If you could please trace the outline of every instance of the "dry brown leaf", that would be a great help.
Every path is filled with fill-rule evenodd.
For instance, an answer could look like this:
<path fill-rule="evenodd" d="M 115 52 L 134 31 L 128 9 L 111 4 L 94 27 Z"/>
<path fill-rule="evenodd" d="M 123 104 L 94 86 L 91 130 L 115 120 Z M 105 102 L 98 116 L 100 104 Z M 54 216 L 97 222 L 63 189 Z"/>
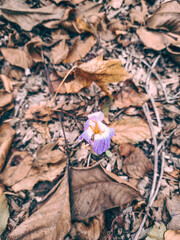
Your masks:
<path fill-rule="evenodd" d="M 178 128 L 177 128 L 173 136 L 172 140 L 172 144 L 170 150 L 171 148 L 171 152 L 177 155 L 180 155 L 180 129 Z"/>
<path fill-rule="evenodd" d="M 72 46 L 71 50 L 70 50 L 68 55 L 67 56 L 63 61 L 63 63 L 73 63 L 84 58 L 91 49 L 92 47 L 95 43 L 96 42 L 94 37 L 92 36 L 89 37 L 82 41 L 79 36 L 75 38 L 73 43 Z"/>
<path fill-rule="evenodd" d="M 125 70 L 122 66 L 121 61 L 117 59 L 112 59 L 105 61 L 103 60 L 102 56 L 100 56 L 96 58 L 89 61 L 85 63 L 80 64 L 75 70 L 75 77 L 80 83 L 84 85 L 84 87 L 89 87 L 90 85 L 93 81 L 104 91 L 109 95 L 111 95 L 108 91 L 106 86 L 110 83 L 123 81 L 131 77 L 131 75 L 125 71 Z"/>
<path fill-rule="evenodd" d="M 180 238 L 180 230 L 167 230 L 164 235 L 164 240 L 179 240 Z"/>
<path fill-rule="evenodd" d="M 36 153 L 36 158 L 33 165 L 38 166 L 42 166 L 50 163 L 52 164 L 57 163 L 61 161 L 61 162 L 65 162 L 66 161 L 66 157 L 65 153 L 62 152 L 58 149 L 54 149 L 56 145 L 56 143 L 50 143 L 40 147 L 39 147 Z"/>
<path fill-rule="evenodd" d="M 148 12 L 148 10 L 146 2 L 143 0 L 141 0 L 141 6 L 136 6 L 130 10 L 130 15 L 131 23 L 133 24 L 135 22 L 140 23 L 138 24 L 144 25 L 145 23 L 146 16 Z"/>
<path fill-rule="evenodd" d="M 11 144 L 13 140 L 15 134 L 15 130 L 11 127 L 9 123 L 5 123 L 1 126 L 0 127 L 0 173 L 4 165 L 6 158 L 7 155 L 11 146 Z"/>
<path fill-rule="evenodd" d="M 60 240 L 64 240 L 65 236 L 67 235 L 71 228 L 71 219 L 69 199 L 69 185 L 67 176 L 67 172 L 62 180 L 60 185 L 54 194 L 50 198 L 39 210 L 34 213 L 27 219 L 23 222 L 15 229 L 8 236 L 9 240 L 17 240 L 21 239 L 26 240 L 32 239 L 45 240 L 53 240 L 57 239 Z"/>
<path fill-rule="evenodd" d="M 51 120 L 51 118 L 53 113 L 52 109 L 49 109 L 51 108 L 45 105 L 36 105 L 31 107 L 26 111 L 25 118 L 27 120 L 32 120 L 32 119 L 36 120 L 45 121 L 45 122 Z"/>
<path fill-rule="evenodd" d="M 130 155 L 130 153 L 134 152 L 135 148 L 133 144 L 129 143 L 123 143 L 119 145 L 119 148 L 120 156 L 122 156 L 126 157 Z"/>
<path fill-rule="evenodd" d="M 159 51 L 167 47 L 172 44 L 177 44 L 177 38 L 179 43 L 180 41 L 180 36 L 179 36 L 176 34 L 170 33 L 172 34 L 168 35 L 164 32 L 158 32 L 147 30 L 147 29 L 143 27 L 139 27 L 136 32 L 145 46 L 148 48 L 155 49 L 153 50 Z"/>
<path fill-rule="evenodd" d="M 14 230 L 10 233 L 9 238 L 11 240 L 24 239 L 22 240 L 35 239 L 44 240 L 58 239 L 63 240 L 66 234 L 70 231 L 71 225 L 71 219 L 83 219 L 83 220 L 101 213 L 105 210 L 113 207 L 120 206 L 122 209 L 134 200 L 135 198 L 142 199 L 137 189 L 127 182 L 123 180 L 114 174 L 108 172 L 100 166 L 97 166 L 89 168 L 70 168 L 70 191 L 69 188 L 69 184 L 67 175 L 67 171 L 63 178 L 61 183 L 57 190 L 45 204 L 38 211 L 34 213 Z M 94 232 L 95 240 L 98 234 L 99 223 L 97 226 L 91 226 L 90 229 L 87 227 L 82 229 L 82 226 L 75 224 L 76 230 L 81 227 L 81 234 L 86 237 L 92 235 L 92 229 L 97 229 L 96 235 Z M 70 208 L 69 199 L 71 200 L 71 211 Z M 71 199 L 69 196 L 69 191 L 71 195 Z"/>
<path fill-rule="evenodd" d="M 30 40 L 30 41 L 26 43 L 25 48 L 26 49 L 24 49 L 27 54 L 29 58 L 31 58 L 33 62 L 37 63 L 38 62 L 43 62 L 43 58 L 42 45 L 43 43 L 40 37 L 35 37 Z"/>
<path fill-rule="evenodd" d="M 120 206 L 121 210 L 130 203 L 136 198 L 140 197 L 141 198 L 139 193 L 136 188 L 135 188 L 130 184 L 112 173 L 107 171 L 99 165 L 88 168 L 72 168 L 70 174 L 71 192 L 70 190 L 71 198 L 71 202 L 72 210 L 71 212 L 73 220 L 82 220 L 99 214 L 105 210 Z"/>
<path fill-rule="evenodd" d="M 121 6 L 123 2 L 123 0 L 111 0 L 109 3 L 109 5 L 116 9 L 121 7 Z"/>
<path fill-rule="evenodd" d="M 10 67 L 10 68 L 7 74 L 8 75 L 10 79 L 17 81 L 21 79 L 23 75 L 24 74 L 22 69 L 14 67 Z"/>
<path fill-rule="evenodd" d="M 175 45 L 170 45 L 166 48 L 170 56 L 173 60 L 179 64 L 180 64 L 180 42 L 178 43 L 173 44 Z"/>
<path fill-rule="evenodd" d="M 140 142 L 140 141 L 144 141 L 149 139 L 152 138 L 151 133 L 149 126 L 147 122 L 141 118 L 137 117 L 127 117 L 127 118 L 119 120 L 120 121 L 112 122 L 109 126 L 109 127 L 114 129 L 115 131 L 116 136 L 113 136 L 112 139 L 115 143 L 119 144 L 126 143 L 130 143 L 134 144 Z M 161 130 L 158 127 L 154 126 L 155 135 L 156 134 Z"/>
<path fill-rule="evenodd" d="M 0 6 L 0 15 L 2 16 L 11 22 L 13 22 L 19 25 L 23 30 L 27 31 L 31 31 L 34 26 L 48 20 L 53 19 L 60 19 L 63 17 L 64 13 L 64 9 L 60 6 L 58 7 L 54 5 L 49 5 L 49 6 L 36 9 L 30 8 L 29 7 L 25 2 L 17 0 L 17 1 L 10 0 L 6 0 L 4 4 Z"/>
<path fill-rule="evenodd" d="M 89 221 L 83 222 L 77 222 L 73 223 L 70 233 L 69 233 L 73 240 L 74 239 L 92 240 L 98 240 L 100 237 L 100 235 L 104 227 L 104 214 L 101 214 L 97 216 L 89 219 Z"/>
<path fill-rule="evenodd" d="M 37 152 L 37 157 L 34 162 L 33 156 L 26 152 L 22 152 L 18 151 L 13 154 L 10 159 L 6 167 L 1 175 L 1 179 L 2 179 L 4 184 L 12 188 L 15 192 L 27 189 L 27 190 L 31 190 L 37 182 L 42 181 L 53 181 L 64 169 L 66 165 L 66 159 L 64 154 L 59 150 L 51 150 L 50 145 L 45 145 L 41 150 L 40 148 L 38 154 Z M 47 150 L 50 149 L 49 153 Z M 43 164 L 43 160 L 45 161 Z"/>
<path fill-rule="evenodd" d="M 67 44 L 65 39 L 61 41 L 54 47 L 52 48 L 51 49 L 50 59 L 52 64 L 58 64 L 62 62 L 62 60 L 63 60 L 68 56 L 69 50 L 69 46 Z"/>
<path fill-rule="evenodd" d="M 179 34 L 180 32 L 180 4 L 178 1 L 172 0 L 174 1 L 169 1 L 162 4 L 158 10 L 153 14 L 153 16 L 148 19 L 147 23 L 147 27 L 151 29 L 158 30 L 160 29 L 165 31 Z"/>
<path fill-rule="evenodd" d="M 119 107 L 120 108 L 125 108 L 131 106 L 138 106 L 138 107 L 142 106 L 145 102 L 149 100 L 149 96 L 145 93 L 141 92 L 138 91 L 138 89 L 134 83 L 130 80 L 127 80 L 123 82 L 123 84 L 122 88 L 115 96 L 115 103 L 114 101 L 115 106 Z"/>
<path fill-rule="evenodd" d="M 13 48 L 1 48 L 1 52 L 3 56 L 10 64 L 20 67 L 24 69 L 30 68 L 31 67 L 33 63 L 31 58 L 28 57 L 26 52 L 24 50 Z"/>
<path fill-rule="evenodd" d="M 1 184 L 0 187 L 0 217 L 1 215 L 0 220 L 0 237 L 1 235 L 4 231 L 6 228 L 8 222 L 9 214 L 9 210 L 8 203 L 6 197 L 4 193 L 4 188 Z"/>
<path fill-rule="evenodd" d="M 173 230 L 179 230 L 180 228 L 180 223 L 179 219 L 180 211 L 180 196 L 178 195 L 174 195 L 172 199 L 168 198 L 166 201 L 166 206 L 169 213 L 171 217 L 171 221 L 168 223 L 167 228 Z"/>
<path fill-rule="evenodd" d="M 123 160 L 123 165 L 122 169 L 124 173 L 128 175 L 129 177 L 137 179 L 143 178 L 147 173 L 153 170 L 153 165 L 150 159 L 147 158 L 142 150 L 137 147 L 130 155 Z"/>
<path fill-rule="evenodd" d="M 33 122 L 32 125 L 44 138 L 45 136 L 47 140 L 50 140 L 51 138 L 50 132 L 49 131 L 49 127 L 45 125 L 47 124 L 37 123 L 39 122 L 37 122 Z"/>
<path fill-rule="evenodd" d="M 6 92 L 10 93 L 13 89 L 12 83 L 10 78 L 5 75 L 1 74 L 0 73 L 0 78 L 3 84 L 4 88 L 6 91 Z"/>

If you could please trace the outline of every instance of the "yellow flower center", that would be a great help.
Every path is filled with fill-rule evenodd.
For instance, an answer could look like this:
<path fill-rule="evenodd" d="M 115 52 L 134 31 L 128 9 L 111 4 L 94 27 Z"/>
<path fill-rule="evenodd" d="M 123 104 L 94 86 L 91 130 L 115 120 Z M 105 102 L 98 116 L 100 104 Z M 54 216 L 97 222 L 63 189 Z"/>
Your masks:
<path fill-rule="evenodd" d="M 95 134 L 101 134 L 105 131 L 101 131 L 99 127 L 98 126 L 97 122 L 93 121 L 95 122 L 95 127 L 93 127 L 90 125 L 91 128 Z"/>

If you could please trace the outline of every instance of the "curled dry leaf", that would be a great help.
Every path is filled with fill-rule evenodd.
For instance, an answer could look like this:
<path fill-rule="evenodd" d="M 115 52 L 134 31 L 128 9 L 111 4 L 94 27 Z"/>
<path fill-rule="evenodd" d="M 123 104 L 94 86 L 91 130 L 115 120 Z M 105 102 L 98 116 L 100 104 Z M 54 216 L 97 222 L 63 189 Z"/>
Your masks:
<path fill-rule="evenodd" d="M 53 4 L 46 7 L 39 8 L 37 9 L 29 8 L 29 6 L 24 2 L 20 1 L 7 0 L 4 4 L 0 6 L 0 15 L 2 16 L 11 22 L 13 22 L 19 25 L 23 30 L 27 31 L 31 31 L 34 26 L 48 20 L 55 19 L 60 19 L 63 17 L 64 13 L 64 9 L 60 6 L 58 7 L 54 5 Z"/>
<path fill-rule="evenodd" d="M 72 42 L 72 47 L 67 56 L 63 61 L 63 63 L 73 63 L 84 58 L 91 49 L 92 47 L 95 43 L 96 42 L 94 37 L 92 36 L 89 37 L 84 40 L 81 40 L 79 36 L 75 38 L 73 44 Z"/>
<path fill-rule="evenodd" d="M 0 217 L 1 215 L 0 220 L 0 237 L 1 235 L 4 231 L 6 228 L 8 222 L 9 214 L 9 209 L 6 197 L 4 193 L 4 189 L 2 185 L 0 185 Z"/>
<path fill-rule="evenodd" d="M 138 142 L 147 140 L 151 138 L 152 138 L 151 133 L 149 126 L 147 122 L 141 118 L 137 117 L 127 117 L 127 118 L 114 122 L 112 122 L 109 126 L 109 127 L 114 129 L 115 131 L 116 136 L 113 136 L 112 138 L 113 142 L 118 143 L 116 144 L 129 143 L 134 143 L 132 144 L 138 143 Z M 158 127 L 154 126 L 155 135 L 156 134 L 161 130 Z"/>
<path fill-rule="evenodd" d="M 174 195 L 172 199 L 168 198 L 166 202 L 166 206 L 169 213 L 171 217 L 171 221 L 168 223 L 167 228 L 173 230 L 179 230 L 180 228 L 180 223 L 179 219 L 180 211 L 180 196 L 178 195 Z"/>
<path fill-rule="evenodd" d="M 143 0 L 141 0 L 141 6 L 136 6 L 130 10 L 130 17 L 132 24 L 135 22 L 136 22 L 142 25 L 143 24 L 144 26 L 145 22 L 146 16 L 148 12 L 148 10 L 146 2 Z"/>
<path fill-rule="evenodd" d="M 105 61 L 103 60 L 102 56 L 100 56 L 96 58 L 89 61 L 85 63 L 80 64 L 75 70 L 75 77 L 80 83 L 84 85 L 84 87 L 89 87 L 90 85 L 93 81 L 104 91 L 109 95 L 111 95 L 108 91 L 106 86 L 110 83 L 123 81 L 131 77 L 131 74 L 127 73 L 124 68 L 123 68 L 120 60 L 116 59 L 112 59 Z"/>
<path fill-rule="evenodd" d="M 120 155 L 121 156 L 127 157 L 128 156 L 133 152 L 134 152 L 135 148 L 133 144 L 129 143 L 123 143 L 119 145 L 119 149 Z"/>
<path fill-rule="evenodd" d="M 34 162 L 33 157 L 28 152 L 24 152 L 16 151 L 11 157 L 6 167 L 1 175 L 1 179 L 2 179 L 4 184 L 12 188 L 15 192 L 27 189 L 27 190 L 31 190 L 38 181 L 52 181 L 59 175 L 60 175 L 66 165 L 66 159 L 65 155 L 59 150 L 52 150 L 52 146 L 46 145 L 38 150 L 37 157 Z M 43 164 L 43 160 L 45 161 Z"/>
<path fill-rule="evenodd" d="M 148 19 L 147 23 L 147 27 L 151 29 L 158 30 L 160 29 L 165 31 L 179 34 L 180 32 L 180 4 L 178 1 L 174 0 L 173 1 L 169 1 L 162 4 L 158 10 L 153 14 L 153 16 Z"/>
<path fill-rule="evenodd" d="M 69 193 L 69 185 L 67 175 L 67 170 L 66 173 L 60 184 L 60 185 L 56 191 L 50 198 L 39 210 L 34 213 L 27 219 L 23 222 L 15 229 L 8 236 L 9 240 L 17 240 L 21 239 L 26 240 L 32 239 L 47 240 L 51 240 L 55 239 L 64 240 L 65 236 L 67 235 L 71 228 L 71 216 L 70 212 Z"/>
<path fill-rule="evenodd" d="M 2 90 L 0 90 L 0 119 L 2 115 L 3 116 L 4 113 L 10 110 L 14 107 L 14 104 L 12 102 L 13 97 L 11 93 L 7 93 L 6 91 Z"/>
<path fill-rule="evenodd" d="M 131 106 L 138 106 L 138 107 L 142 106 L 145 102 L 149 100 L 149 96 L 146 94 L 142 92 L 139 92 L 138 89 L 134 83 L 130 80 L 127 80 L 123 82 L 123 84 L 122 88 L 115 96 L 115 100 L 114 104 L 118 107 L 121 108 L 125 108 Z"/>
<path fill-rule="evenodd" d="M 1 74 L 0 73 L 0 78 L 3 84 L 4 88 L 6 91 L 6 92 L 10 93 L 13 89 L 12 83 L 10 78 L 5 75 Z"/>
<path fill-rule="evenodd" d="M 69 52 L 69 48 L 67 44 L 65 39 L 61 40 L 55 47 L 51 48 L 51 50 L 50 59 L 52 64 L 58 64 L 64 60 L 67 56 Z"/>
<path fill-rule="evenodd" d="M 32 61 L 36 63 L 38 62 L 42 62 L 43 60 L 42 43 L 43 43 L 40 37 L 35 37 L 30 40 L 30 41 L 26 43 L 25 48 L 25 52 L 27 53 L 28 57 L 32 59 Z"/>
<path fill-rule="evenodd" d="M 132 153 L 123 160 L 123 165 L 122 169 L 124 173 L 128 175 L 129 177 L 137 179 L 143 178 L 149 171 L 153 171 L 153 165 L 150 159 L 147 158 L 142 150 L 137 147 Z"/>
<path fill-rule="evenodd" d="M 15 130 L 11 127 L 9 123 L 4 123 L 0 128 L 0 171 L 1 171 L 4 165 L 6 158 L 7 155 L 11 146 L 11 144 L 13 140 L 15 134 Z"/>
<path fill-rule="evenodd" d="M 179 240 L 180 238 L 180 230 L 167 230 L 164 235 L 164 240 Z"/>

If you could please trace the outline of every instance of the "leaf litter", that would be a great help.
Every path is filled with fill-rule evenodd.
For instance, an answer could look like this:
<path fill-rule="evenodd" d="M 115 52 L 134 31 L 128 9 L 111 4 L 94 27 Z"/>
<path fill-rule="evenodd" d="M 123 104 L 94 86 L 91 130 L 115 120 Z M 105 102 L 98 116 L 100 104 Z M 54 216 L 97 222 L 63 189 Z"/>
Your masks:
<path fill-rule="evenodd" d="M 0 224 L 3 239 L 108 239 L 138 239 L 139 234 L 143 240 L 160 236 L 162 228 L 165 239 L 178 239 L 178 188 L 177 177 L 179 170 L 179 110 L 178 76 L 179 50 L 179 24 L 178 19 L 179 5 L 177 1 L 149 3 L 149 1 L 113 1 L 99 3 L 75 0 L 70 3 L 62 1 L 18 1 L 12 4 L 10 0 L 0 5 L 1 23 L 2 28 L 0 32 L 1 56 L 0 66 L 1 70 L 0 83 L 0 147 L 1 151 L 0 158 L 1 167 L 0 178 L 3 190 L 1 195 L 4 200 L 4 188 L 8 203 L 3 210 L 7 213 Z M 94 154 L 88 143 L 78 141 L 88 115 L 101 110 L 105 113 L 104 123 L 115 130 L 115 135 L 108 151 L 100 156 Z M 165 228 L 158 224 L 163 221 Z M 142 220 L 147 225 L 141 225 Z"/>

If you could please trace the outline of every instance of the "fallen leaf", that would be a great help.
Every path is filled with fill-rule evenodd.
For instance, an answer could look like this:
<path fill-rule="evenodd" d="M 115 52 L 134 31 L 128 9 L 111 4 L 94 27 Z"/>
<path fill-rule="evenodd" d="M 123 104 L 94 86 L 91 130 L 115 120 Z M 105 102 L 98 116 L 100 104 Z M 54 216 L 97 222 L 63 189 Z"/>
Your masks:
<path fill-rule="evenodd" d="M 32 239 L 47 240 L 54 240 L 52 239 L 64 240 L 65 236 L 67 235 L 71 228 L 71 216 L 70 212 L 69 193 L 69 186 L 67 174 L 67 170 L 58 188 L 54 194 L 50 198 L 39 210 L 34 213 L 11 232 L 8 236 L 9 240 L 17 240 L 21 239 L 26 240 Z"/>
<path fill-rule="evenodd" d="M 75 70 L 75 78 L 77 78 L 80 83 L 84 85 L 84 87 L 89 87 L 93 81 L 104 91 L 109 95 L 111 96 L 107 89 L 107 85 L 110 83 L 123 81 L 131 77 L 131 75 L 125 71 L 121 64 L 121 61 L 117 59 L 112 59 L 105 61 L 102 59 L 102 55 L 98 57 L 89 61 L 85 63 L 80 64 Z"/>
<path fill-rule="evenodd" d="M 175 155 L 180 155 L 180 129 L 178 128 L 177 128 L 172 138 L 171 151 L 171 152 L 177 154 Z"/>
<path fill-rule="evenodd" d="M 123 143 L 119 145 L 119 149 L 120 155 L 121 156 L 127 157 L 128 156 L 133 152 L 134 152 L 135 148 L 133 144 L 129 143 Z"/>
<path fill-rule="evenodd" d="M 31 154 L 27 152 L 23 152 L 17 151 L 12 155 L 6 167 L 1 175 L 1 179 L 2 179 L 4 184 L 12 188 L 15 192 L 27 189 L 27 190 L 31 190 L 37 182 L 42 181 L 48 181 L 52 182 L 64 169 L 66 165 L 66 159 L 65 154 L 58 150 L 52 150 L 52 145 L 46 145 L 37 151 L 37 156 L 35 161 Z"/>
<path fill-rule="evenodd" d="M 139 28 L 138 28 L 136 32 L 137 34 L 140 38 L 144 45 L 148 48 L 153 49 L 157 51 L 159 51 L 167 47 L 172 44 L 176 44 L 178 38 L 178 42 L 180 41 L 180 37 L 177 36 L 177 34 L 174 34 L 172 33 L 169 35 L 164 32 L 158 32 L 145 29 L 147 28 L 141 27 Z"/>
<path fill-rule="evenodd" d="M 166 202 L 166 206 L 169 213 L 171 217 L 171 221 L 167 224 L 167 228 L 173 230 L 179 230 L 180 228 L 180 223 L 179 219 L 180 211 L 180 197 L 179 195 L 175 195 L 171 198 L 173 199 L 167 198 Z"/>
<path fill-rule="evenodd" d="M 88 168 L 78 168 L 72 167 L 70 174 L 70 183 L 71 205 L 72 207 L 71 212 L 72 216 L 72 220 L 81 220 L 86 219 L 90 217 L 95 216 L 106 210 L 119 206 L 121 210 L 130 203 L 136 198 L 139 197 L 141 198 L 139 193 L 136 188 L 135 188 L 130 184 L 124 180 L 123 180 L 114 174 L 105 170 L 104 168 L 99 165 Z"/>
<path fill-rule="evenodd" d="M 143 0 L 141 0 L 141 6 L 136 6 L 130 10 L 130 15 L 131 23 L 133 24 L 135 22 L 140 23 L 138 24 L 144 25 L 145 23 L 146 16 L 148 12 L 148 10 L 146 2 Z"/>
<path fill-rule="evenodd" d="M 33 63 L 31 58 L 28 57 L 27 53 L 23 50 L 15 48 L 2 48 L 0 49 L 3 56 L 10 64 L 20 67 L 24 69 L 30 68 L 31 67 Z"/>
<path fill-rule="evenodd" d="M 8 222 L 9 214 L 9 209 L 6 197 L 4 193 L 4 189 L 2 185 L 0 185 L 0 217 L 1 215 L 0 220 L 0 237 L 1 235 L 4 231 L 6 228 Z"/>
<path fill-rule="evenodd" d="M 5 163 L 7 154 L 8 154 L 12 142 L 15 134 L 15 130 L 11 127 L 9 123 L 4 123 L 4 124 L 0 126 L 0 171 L 1 171 Z"/>
<path fill-rule="evenodd" d="M 127 117 L 127 118 L 119 120 L 120 121 L 112 122 L 109 126 L 109 127 L 114 129 L 115 131 L 116 136 L 113 136 L 112 138 L 113 142 L 117 143 L 118 144 L 126 143 L 130 143 L 134 144 L 140 142 L 140 141 L 144 141 L 149 139 L 152 138 L 151 133 L 149 126 L 147 122 L 141 118 L 137 117 Z M 161 130 L 158 127 L 154 126 L 155 135 L 156 134 Z"/>
<path fill-rule="evenodd" d="M 10 93 L 5 92 L 7 91 L 1 90 L 0 91 L 0 109 L 1 111 L 3 107 L 4 108 L 10 104 L 11 104 L 13 97 L 12 99 L 12 94 Z"/>
<path fill-rule="evenodd" d="M 122 169 L 124 173 L 128 175 L 129 177 L 137 179 L 143 178 L 148 172 L 152 172 L 153 170 L 153 165 L 151 160 L 147 158 L 142 150 L 137 147 L 136 147 L 134 151 L 128 156 L 123 160 L 123 165 Z"/>
<path fill-rule="evenodd" d="M 174 1 L 169 1 L 162 4 L 161 5 L 148 20 L 147 23 L 147 27 L 151 29 L 158 30 L 160 29 L 165 31 L 179 34 L 180 30 L 180 4 L 178 1 L 172 0 Z"/>
<path fill-rule="evenodd" d="M 58 64 L 62 62 L 62 60 L 64 60 L 67 56 L 69 52 L 69 48 L 67 44 L 65 39 L 63 40 L 61 40 L 55 47 L 51 48 L 51 50 L 50 59 L 52 64 Z"/>
<path fill-rule="evenodd" d="M 13 89 L 12 83 L 10 78 L 5 75 L 1 74 L 0 73 L 0 78 L 3 84 L 4 88 L 6 91 L 6 92 L 11 93 L 11 92 Z"/>
<path fill-rule="evenodd" d="M 164 235 L 164 240 L 179 240 L 180 238 L 180 230 L 167 230 Z"/>
<path fill-rule="evenodd" d="M 26 120 L 30 120 L 34 119 L 35 120 L 46 121 L 44 122 L 51 120 L 52 115 L 53 113 L 52 109 L 49 109 L 51 108 L 45 105 L 36 105 L 31 107 L 26 111 L 25 118 Z"/>
<path fill-rule="evenodd" d="M 127 80 L 123 82 L 123 85 L 120 91 L 115 96 L 115 103 L 114 101 L 115 106 L 119 107 L 120 108 L 126 108 L 130 106 L 138 106 L 138 107 L 142 106 L 145 102 L 149 100 L 149 96 L 146 93 L 138 91 L 138 89 L 134 83 L 130 80 Z"/>
<path fill-rule="evenodd" d="M 33 122 L 32 125 L 42 136 L 49 140 L 51 139 L 51 134 L 50 136 L 49 127 L 45 125 L 47 124 L 37 123 L 39 122 L 37 122 Z"/>
<path fill-rule="evenodd" d="M 27 31 L 31 31 L 34 26 L 48 20 L 53 19 L 60 19 L 63 17 L 64 13 L 64 9 L 60 6 L 58 7 L 54 5 L 50 5 L 45 7 L 35 9 L 33 8 L 29 8 L 29 6 L 23 2 L 22 1 L 18 1 L 14 2 L 13 0 L 6 0 L 4 4 L 0 6 L 0 15 L 7 19 L 8 21 L 13 22 L 19 25 L 23 30 Z"/>
<path fill-rule="evenodd" d="M 109 5 L 113 7 L 115 9 L 120 8 L 123 2 L 123 0 L 111 0 L 109 3 Z"/>
<path fill-rule="evenodd" d="M 95 38 L 92 36 L 89 37 L 84 40 L 80 40 L 80 38 L 79 36 L 75 38 L 73 44 L 72 42 L 72 47 L 67 56 L 63 61 L 63 63 L 73 63 L 84 58 L 91 49 L 92 47 L 95 43 Z"/>
<path fill-rule="evenodd" d="M 158 228 L 155 224 L 153 227 L 148 233 L 146 239 L 146 240 L 161 239 L 163 240 L 165 238 L 163 237 L 166 230 L 166 225 L 165 227 L 164 223 L 161 223 L 159 227 Z"/>
<path fill-rule="evenodd" d="M 31 58 L 33 62 L 37 63 L 38 62 L 43 62 L 44 56 L 43 58 L 42 45 L 43 43 L 40 37 L 35 37 L 30 40 L 30 41 L 26 43 L 25 48 L 26 49 L 24 49 L 27 54 L 27 56 Z"/>
<path fill-rule="evenodd" d="M 179 64 L 180 64 L 180 42 L 176 43 L 173 44 L 175 45 L 169 45 L 166 49 L 168 52 L 170 56 L 173 60 Z"/>

